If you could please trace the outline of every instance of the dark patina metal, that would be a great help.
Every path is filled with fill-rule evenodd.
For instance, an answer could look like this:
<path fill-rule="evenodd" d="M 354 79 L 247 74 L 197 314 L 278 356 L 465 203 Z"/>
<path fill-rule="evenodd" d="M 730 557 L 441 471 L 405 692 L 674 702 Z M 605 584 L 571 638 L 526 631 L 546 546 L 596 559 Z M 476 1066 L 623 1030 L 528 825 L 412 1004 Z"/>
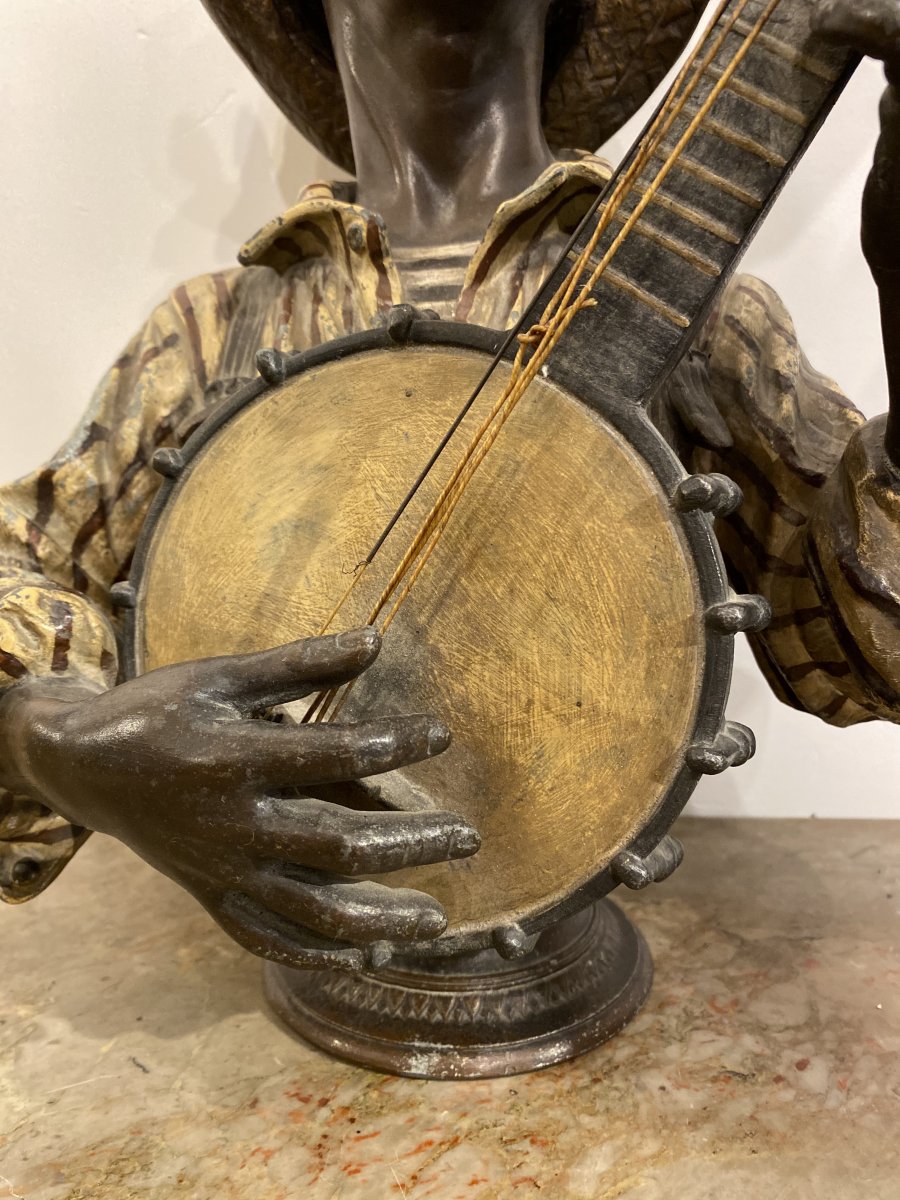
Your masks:
<path fill-rule="evenodd" d="M 686 478 L 684 469 L 640 405 L 618 403 L 588 377 L 582 377 L 579 398 L 602 415 L 636 449 L 672 499 L 673 519 L 679 521 L 694 559 L 703 607 L 709 616 L 706 625 L 706 669 L 691 745 L 705 749 L 725 744 L 729 727 L 725 715 L 732 668 L 734 635 L 749 627 L 762 628 L 768 615 L 768 606 L 760 597 L 737 597 L 730 591 L 710 516 L 699 507 L 685 511 L 675 500 Z M 503 335 L 471 325 L 413 318 L 405 305 L 399 321 L 298 354 L 281 356 L 278 377 L 288 381 L 331 361 L 396 345 L 398 330 L 403 329 L 402 341 L 412 345 L 458 346 L 482 351 L 488 361 L 503 341 Z M 167 470 L 149 513 L 135 555 L 130 582 L 140 600 L 142 576 L 158 524 L 167 506 L 177 498 L 179 483 L 189 476 L 193 461 L 244 408 L 265 401 L 272 387 L 261 378 L 234 395 L 204 422 L 182 448 L 182 469 L 174 478 Z M 683 764 L 654 819 L 643 829 L 628 850 L 641 861 L 652 856 L 707 769 L 699 752 Z M 525 925 L 524 933 L 533 936 L 605 895 L 619 883 L 609 866 L 585 887 Z M 495 929 L 461 939 L 446 937 L 408 951 L 420 955 L 469 953 L 492 946 Z M 124 671 L 129 678 L 141 673 L 140 622 L 133 608 L 125 613 Z M 570 378 L 572 369 L 564 346 L 548 367 L 549 377 Z M 744 743 L 744 753 L 732 753 L 729 766 L 747 761 L 751 743 Z M 503 914 L 498 914 L 497 927 L 504 927 Z"/>
<path fill-rule="evenodd" d="M 291 1030 L 337 1057 L 392 1074 L 443 1080 L 508 1076 L 536 1070 L 573 1058 L 615 1036 L 639 1011 L 649 992 L 654 972 L 645 939 L 616 905 L 603 900 L 549 928 L 525 957 L 506 962 L 490 949 L 427 962 L 398 953 L 387 967 L 350 976 L 327 971 L 297 972 L 268 963 L 264 969 L 265 994 L 272 1008 Z"/>
<path fill-rule="evenodd" d="M 494 926 L 472 935 L 393 945 L 382 941 L 365 949 L 366 972 L 360 981 L 333 982 L 327 974 L 268 968 L 266 991 L 279 1014 L 300 1033 L 338 1053 L 386 1070 L 439 1077 L 512 1073 L 565 1059 L 611 1036 L 635 1013 L 647 994 L 651 969 L 646 948 L 619 911 L 596 903 L 621 883 L 636 889 L 667 878 L 681 861 L 681 846 L 666 834 L 716 754 L 716 770 L 745 762 L 754 748 L 751 734 L 734 747 L 725 715 L 733 658 L 733 636 L 750 620 L 761 622 L 767 607 L 758 597 L 735 597 L 729 588 L 713 529 L 714 503 L 682 504 L 685 471 L 641 405 L 610 402 L 607 390 L 582 377 L 580 399 L 598 411 L 636 448 L 672 500 L 672 519 L 680 524 L 694 559 L 706 622 L 706 670 L 692 741 L 693 746 L 658 811 L 625 852 L 566 900 L 518 926 L 499 912 Z M 457 346 L 482 351 L 489 362 L 504 340 L 501 334 L 469 325 L 425 319 L 405 305 L 382 327 L 297 355 L 260 356 L 264 375 L 225 402 L 184 444 L 179 473 L 165 472 L 136 553 L 130 580 L 140 603 L 142 578 L 159 521 L 199 455 L 247 406 L 263 403 L 284 382 L 331 361 L 403 344 Z M 550 1004 L 547 979 L 556 949 L 578 926 L 577 951 L 567 961 L 568 980 L 579 999 L 575 1008 Z M 463 993 L 485 1007 L 479 1034 L 467 1051 L 452 1039 L 473 1033 L 467 1021 L 453 1031 L 455 997 Z M 125 669 L 130 677 L 141 670 L 139 612 L 126 610 Z M 706 497 L 734 496 L 727 484 L 716 478 L 692 485 Z M 394 1003 L 403 1015 L 402 1036 L 395 1023 L 384 1027 L 384 1010 Z M 572 372 L 564 351 L 549 366 L 549 377 Z M 527 1021 L 502 1019 L 509 1006 L 524 1005 Z M 504 960 L 519 964 L 513 976 L 500 965 Z"/>

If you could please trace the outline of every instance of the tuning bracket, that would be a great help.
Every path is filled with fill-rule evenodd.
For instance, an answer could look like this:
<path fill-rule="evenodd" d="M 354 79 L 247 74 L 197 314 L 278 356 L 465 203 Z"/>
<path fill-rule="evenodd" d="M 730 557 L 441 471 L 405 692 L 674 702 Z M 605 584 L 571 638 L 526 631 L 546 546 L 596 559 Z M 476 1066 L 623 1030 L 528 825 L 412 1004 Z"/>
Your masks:
<path fill-rule="evenodd" d="M 764 597 L 756 595 L 745 595 L 733 597 L 708 609 L 706 615 L 707 625 L 723 634 L 734 635 L 740 633 L 757 633 L 763 631 L 768 625 L 772 616 L 771 606 Z"/>
<path fill-rule="evenodd" d="M 713 473 L 693 475 L 683 480 L 678 486 L 674 495 L 674 503 L 677 510 L 684 513 L 701 511 L 717 517 L 725 517 L 736 511 L 743 502 L 743 491 L 733 480 L 722 474 Z"/>
<path fill-rule="evenodd" d="M 136 608 L 136 593 L 134 588 L 128 581 L 120 582 L 112 586 L 109 593 L 110 602 L 113 608 L 128 610 Z"/>
<path fill-rule="evenodd" d="M 185 467 L 186 461 L 181 451 L 173 448 L 161 448 L 154 453 L 151 462 L 152 469 L 159 474 L 167 478 L 175 479 L 181 474 Z"/>
<path fill-rule="evenodd" d="M 612 863 L 611 872 L 616 882 L 625 886 L 632 890 L 641 890 L 655 883 L 659 883 L 670 877 L 683 861 L 684 851 L 682 843 L 675 837 L 667 834 L 647 857 L 643 858 L 630 851 L 622 852 Z"/>
<path fill-rule="evenodd" d="M 501 957 L 509 961 L 513 961 L 524 957 L 534 949 L 538 939 L 538 935 L 528 935 L 518 924 L 514 924 L 496 929 L 492 936 L 493 947 Z"/>
<path fill-rule="evenodd" d="M 753 731 L 741 724 L 734 722 L 728 722 L 711 743 L 698 743 L 689 748 L 686 755 L 686 762 L 689 767 L 700 774 L 709 775 L 718 775 L 731 768 L 745 765 L 756 753 L 756 740 Z"/>
<path fill-rule="evenodd" d="M 271 386 L 276 387 L 284 383 L 287 376 L 288 358 L 282 351 L 274 348 L 259 350 L 256 356 L 256 364 L 258 372 L 265 382 Z"/>

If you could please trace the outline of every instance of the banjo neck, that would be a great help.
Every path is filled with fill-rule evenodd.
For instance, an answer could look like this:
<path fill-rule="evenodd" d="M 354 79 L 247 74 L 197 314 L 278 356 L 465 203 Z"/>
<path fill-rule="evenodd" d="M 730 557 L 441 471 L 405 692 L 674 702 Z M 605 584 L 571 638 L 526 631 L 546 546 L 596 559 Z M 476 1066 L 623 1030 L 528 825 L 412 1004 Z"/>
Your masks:
<path fill-rule="evenodd" d="M 814 0 L 781 0 L 755 42 L 592 292 L 598 305 L 581 310 L 567 333 L 565 361 L 554 368 L 554 374 L 589 375 L 621 402 L 646 402 L 691 345 L 702 322 L 792 172 L 811 143 L 856 68 L 860 56 L 825 43 L 810 30 Z M 684 109 L 635 183 L 591 258 L 592 267 L 600 262 L 761 16 L 766 0 L 751 0 L 703 75 Z M 581 233 L 568 257 L 551 276 L 526 314 L 525 328 L 538 323 L 546 305 L 589 240 L 594 222 Z M 734 4 L 727 7 L 707 45 L 711 49 L 732 18 Z M 617 173 L 617 180 L 635 158 L 636 146 Z"/>

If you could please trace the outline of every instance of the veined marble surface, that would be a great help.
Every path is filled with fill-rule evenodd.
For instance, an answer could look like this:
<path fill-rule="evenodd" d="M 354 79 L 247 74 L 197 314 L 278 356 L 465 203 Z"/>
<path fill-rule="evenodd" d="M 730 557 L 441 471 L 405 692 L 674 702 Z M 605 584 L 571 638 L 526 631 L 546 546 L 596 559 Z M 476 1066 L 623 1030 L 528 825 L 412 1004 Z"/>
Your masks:
<path fill-rule="evenodd" d="M 340 1064 L 296 1042 L 261 1011 L 259 966 L 227 940 L 190 898 L 112 842 L 95 837 L 48 893 L 26 907 L 0 912 L 4 967 L 0 1021 L 0 1200 L 529 1200 L 900 1200 L 900 823 L 693 821 L 680 825 L 688 859 L 674 879 L 648 893 L 615 897 L 639 922 L 654 952 L 658 976 L 646 1009 L 621 1036 L 578 1061 L 531 1076 L 475 1083 L 434 1083 L 388 1078 Z"/>

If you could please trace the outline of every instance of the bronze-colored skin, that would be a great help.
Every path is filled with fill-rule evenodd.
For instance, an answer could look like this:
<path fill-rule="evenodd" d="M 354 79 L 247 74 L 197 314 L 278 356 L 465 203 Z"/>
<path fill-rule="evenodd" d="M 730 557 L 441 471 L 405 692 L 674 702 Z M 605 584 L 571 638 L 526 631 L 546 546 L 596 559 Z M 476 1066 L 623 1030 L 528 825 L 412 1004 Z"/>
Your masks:
<path fill-rule="evenodd" d="M 168 667 L 103 694 L 73 679 L 18 684 L 0 698 L 0 784 L 37 797 L 74 823 L 112 834 L 194 894 L 229 934 L 252 952 L 293 966 L 363 967 L 367 955 L 350 945 L 433 938 L 444 928 L 444 913 L 429 896 L 353 881 L 353 876 L 470 855 L 478 849 L 478 833 L 450 814 L 361 813 L 327 802 L 337 781 L 361 778 L 442 752 L 450 734 L 436 718 L 413 716 L 346 726 L 280 726 L 259 718 L 266 708 L 350 679 L 374 662 L 380 645 L 373 631 L 358 631 L 250 655 Z M 384 214 L 395 240 L 432 245 L 478 237 L 499 202 L 519 191 L 552 161 L 538 119 L 543 33 L 548 0 L 325 0 L 349 103 L 361 201 Z M 817 16 L 822 31 L 886 62 L 890 84 L 882 110 L 882 135 L 864 203 L 863 245 L 882 295 L 891 402 L 885 445 L 900 471 L 900 93 L 900 0 L 822 0 Z M 703 373 L 699 373 L 693 407 L 703 420 Z"/>
<path fill-rule="evenodd" d="M 888 457 L 895 468 L 900 472 L 900 0 L 822 0 L 816 15 L 819 31 L 839 41 L 849 43 L 864 53 L 885 63 L 888 85 L 881 103 L 881 134 L 863 200 L 862 242 L 864 253 L 879 290 L 890 403 L 885 440 Z"/>
<path fill-rule="evenodd" d="M 256 953 L 293 965 L 363 966 L 361 952 L 322 943 L 322 938 L 363 943 L 434 938 L 447 924 L 441 907 L 427 896 L 351 879 L 355 876 L 466 856 L 478 849 L 477 833 L 450 813 L 362 813 L 328 803 L 328 785 L 382 772 L 441 753 L 449 743 L 449 731 L 438 721 L 422 716 L 340 725 L 286 726 L 258 718 L 269 708 L 351 680 L 375 661 L 381 644 L 374 630 L 362 630 L 300 642 L 261 653 L 175 665 L 146 675 L 100 695 L 73 682 L 47 681 L 13 689 L 2 701 L 4 786 L 38 796 L 68 819 L 116 837 L 190 891 L 237 941 Z M 296 792 L 314 788 L 318 797 L 295 798 Z"/>
<path fill-rule="evenodd" d="M 359 202 L 383 216 L 396 244 L 430 245 L 479 239 L 499 204 L 529 186 L 554 159 L 544 136 L 540 116 L 540 96 L 546 19 L 551 0 L 481 0 L 447 3 L 423 0 L 324 0 L 341 78 L 345 84 L 357 172 Z"/>

